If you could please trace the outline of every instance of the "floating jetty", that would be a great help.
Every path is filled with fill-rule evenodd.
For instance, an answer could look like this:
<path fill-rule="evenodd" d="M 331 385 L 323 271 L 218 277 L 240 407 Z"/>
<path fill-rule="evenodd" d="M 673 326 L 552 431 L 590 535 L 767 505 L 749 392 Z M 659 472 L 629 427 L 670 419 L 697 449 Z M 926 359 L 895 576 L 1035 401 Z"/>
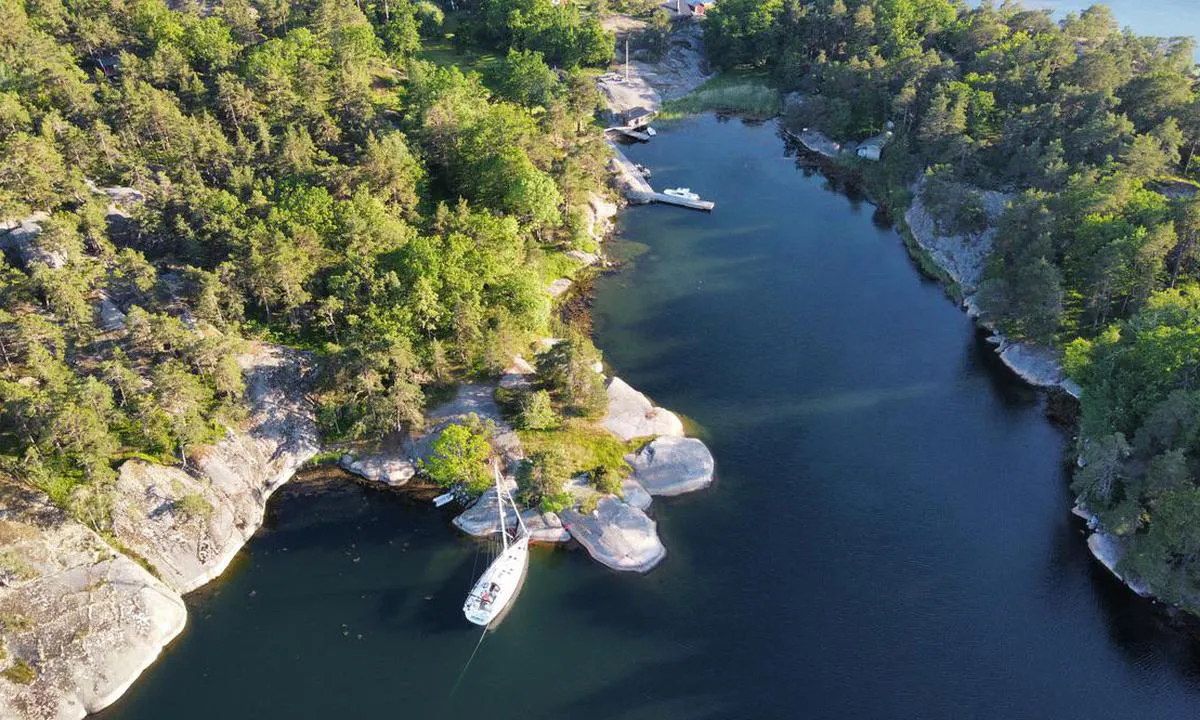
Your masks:
<path fill-rule="evenodd" d="M 613 161 L 620 183 L 624 187 L 626 199 L 630 202 L 636 204 L 663 203 L 703 211 L 713 211 L 715 202 L 696 199 L 696 200 L 658 192 L 654 190 L 635 166 L 616 144 L 610 141 L 615 154 Z"/>

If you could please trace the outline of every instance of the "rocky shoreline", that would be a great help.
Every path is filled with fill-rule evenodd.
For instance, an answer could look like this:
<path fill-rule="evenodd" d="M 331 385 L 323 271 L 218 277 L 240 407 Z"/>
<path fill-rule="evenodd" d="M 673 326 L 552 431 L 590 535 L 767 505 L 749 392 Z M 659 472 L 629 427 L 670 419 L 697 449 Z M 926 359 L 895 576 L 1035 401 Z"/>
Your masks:
<path fill-rule="evenodd" d="M 187 610 L 182 596 L 217 578 L 261 525 L 268 498 L 321 450 L 313 410 L 305 397 L 311 369 L 306 354 L 260 343 L 239 359 L 245 373 L 250 419 L 204 452 L 191 467 L 162 466 L 135 459 L 120 465 L 112 514 L 112 532 L 107 540 L 52 504 L 43 493 L 8 480 L 0 481 L 0 618 L 0 654 L 30 661 L 32 676 L 20 681 L 0 676 L 0 716 L 36 720 L 78 720 L 115 702 L 186 626 Z M 701 441 L 683 438 L 683 422 L 616 377 L 606 380 L 610 409 L 601 424 L 619 439 L 652 438 L 640 452 L 626 458 L 635 472 L 623 482 L 622 493 L 594 498 L 594 511 L 567 510 L 559 514 L 525 510 L 523 518 L 536 542 L 561 543 L 575 539 L 596 561 L 615 570 L 645 573 L 667 556 L 655 522 L 647 513 L 653 495 L 674 495 L 707 487 L 713 480 L 714 461 Z M 497 445 L 511 470 L 523 455 L 516 432 L 503 421 L 493 396 L 496 385 L 472 383 L 461 385 L 453 399 L 429 412 L 430 431 L 395 448 L 340 457 L 339 467 L 381 487 L 402 488 L 416 475 L 417 465 L 434 433 L 472 412 L 495 422 Z M 454 525 L 469 536 L 486 536 L 496 531 L 495 491 L 486 492 L 454 519 Z M 610 235 L 618 206 L 598 194 L 589 201 L 587 231 L 598 246 Z M 27 247 L 44 217 L 2 227 L 2 241 Z M 497 385 L 509 387 L 526 383 L 534 368 L 519 358 Z M 662 90 L 678 96 L 699 82 L 691 73 L 675 73 L 685 79 Z M 637 74 L 665 82 L 674 76 L 638 62 Z M 603 262 L 602 254 L 577 252 L 571 258 L 584 267 Z M 578 480 L 570 488 L 581 502 L 599 493 Z M 561 277 L 546 288 L 553 297 L 565 294 L 572 282 Z M 673 56 L 665 66 L 690 66 Z M 659 94 L 647 83 L 656 104 Z"/>
<path fill-rule="evenodd" d="M 987 231 L 974 238 L 939 233 L 935 218 L 922 201 L 921 190 L 924 181 L 921 177 L 910 187 L 912 202 L 903 219 L 901 230 L 908 233 L 918 249 L 925 254 L 957 289 L 962 298 L 959 306 L 982 328 L 992 333 L 988 339 L 1002 363 L 1025 382 L 1039 388 L 1062 392 L 1077 400 L 1082 396 L 1079 385 L 1065 376 L 1058 353 L 1052 348 L 1031 343 L 1011 341 L 983 316 L 978 304 L 976 293 L 992 243 L 998 219 L 1009 197 L 999 192 L 980 192 L 989 221 Z M 1120 582 L 1140 597 L 1155 598 L 1151 588 L 1138 580 L 1122 574 L 1118 566 L 1126 550 L 1126 543 L 1119 537 L 1105 532 L 1094 515 L 1078 503 L 1071 512 L 1086 522 L 1086 544 L 1093 557 Z M 830 162 L 840 153 L 840 146 L 816 130 L 807 129 L 803 134 L 784 132 L 811 152 Z"/>
<path fill-rule="evenodd" d="M 5 544 L 0 592 L 0 619 L 6 651 L 29 662 L 34 673 L 27 683 L 0 678 L 0 716 L 45 720 L 76 720 L 114 703 L 185 627 L 187 612 L 182 596 L 218 576 L 261 525 L 267 499 L 318 451 L 316 424 L 304 393 L 308 378 L 308 359 L 303 353 L 259 344 L 238 359 L 245 373 L 250 418 L 244 427 L 232 430 L 188 470 L 130 459 L 120 466 L 113 509 L 112 538 L 108 541 L 52 504 L 45 494 L 8 480 L 0 484 L 0 534 Z"/>

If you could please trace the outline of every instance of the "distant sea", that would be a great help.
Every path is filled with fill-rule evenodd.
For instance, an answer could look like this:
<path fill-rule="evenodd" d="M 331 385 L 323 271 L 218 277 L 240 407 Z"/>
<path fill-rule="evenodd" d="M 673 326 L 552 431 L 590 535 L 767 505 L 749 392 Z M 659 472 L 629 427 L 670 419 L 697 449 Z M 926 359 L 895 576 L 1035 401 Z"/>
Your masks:
<path fill-rule="evenodd" d="M 1023 0 L 1023 4 L 1032 7 L 1039 7 L 1053 10 L 1056 17 L 1060 18 L 1068 13 L 1078 13 L 1095 4 L 1105 4 L 1110 7 L 1119 23 L 1124 27 L 1131 27 L 1137 34 L 1169 37 L 1185 35 L 1200 39 L 1200 0 L 1110 0 L 1100 3 L 1090 0 Z M 1200 50 L 1196 59 L 1200 62 Z"/>

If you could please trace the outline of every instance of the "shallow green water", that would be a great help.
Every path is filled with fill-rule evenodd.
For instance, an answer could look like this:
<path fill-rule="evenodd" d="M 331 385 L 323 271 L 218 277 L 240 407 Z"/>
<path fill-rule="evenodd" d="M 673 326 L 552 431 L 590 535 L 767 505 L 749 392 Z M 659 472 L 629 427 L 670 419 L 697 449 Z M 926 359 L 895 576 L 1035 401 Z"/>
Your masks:
<path fill-rule="evenodd" d="M 648 576 L 619 575 L 593 563 L 579 550 L 539 550 L 514 611 L 483 646 L 456 690 L 455 681 L 479 636 L 459 615 L 472 576 L 476 545 L 452 532 L 441 512 L 338 480 L 292 483 L 270 501 L 268 523 L 225 577 L 189 600 L 193 620 L 183 636 L 106 717 L 124 720 L 375 717 L 486 718 L 1194 718 L 1200 711 L 1200 673 L 1194 644 L 1090 561 L 1071 508 L 1061 461 L 1067 439 L 1045 419 L 1040 396 L 1012 379 L 965 316 L 913 268 L 898 237 L 863 199 L 798 166 L 772 127 L 706 117 L 679 123 L 629 154 L 653 168 L 656 187 L 688 185 L 719 204 L 711 215 L 663 207 L 634 208 L 621 217 L 623 237 L 649 247 L 631 266 L 597 283 L 596 338 L 614 372 L 700 425 L 718 461 L 718 481 L 709 491 L 653 504 L 669 558 Z"/>

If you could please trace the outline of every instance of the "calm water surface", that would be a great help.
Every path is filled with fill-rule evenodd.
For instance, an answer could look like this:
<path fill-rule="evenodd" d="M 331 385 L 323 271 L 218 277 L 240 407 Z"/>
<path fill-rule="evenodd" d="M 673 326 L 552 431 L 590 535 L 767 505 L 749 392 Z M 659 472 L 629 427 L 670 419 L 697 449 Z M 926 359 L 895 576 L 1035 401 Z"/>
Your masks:
<path fill-rule="evenodd" d="M 1198 646 L 1121 588 L 1089 559 L 1070 505 L 1061 463 L 1067 438 L 1044 418 L 1041 398 L 1009 377 L 965 316 L 913 268 L 898 238 L 862 199 L 797 166 L 772 127 L 704 117 L 680 123 L 630 155 L 654 168 L 656 186 L 688 185 L 719 204 L 711 216 L 665 207 L 634 208 L 622 216 L 623 237 L 648 247 L 633 265 L 599 283 L 595 312 L 598 344 L 618 374 L 700 425 L 718 461 L 718 482 L 710 491 L 653 504 L 669 558 L 647 577 L 613 574 L 572 549 L 536 551 L 523 593 L 503 626 L 485 641 L 457 690 L 454 684 L 479 635 L 460 616 L 461 599 L 472 581 L 476 545 L 454 533 L 438 511 L 340 481 L 293 483 L 270 502 L 268 522 L 225 578 L 189 599 L 193 622 L 107 719 L 532 718 L 697 720 L 712 718 L 1194 718 L 1200 715 Z"/>

